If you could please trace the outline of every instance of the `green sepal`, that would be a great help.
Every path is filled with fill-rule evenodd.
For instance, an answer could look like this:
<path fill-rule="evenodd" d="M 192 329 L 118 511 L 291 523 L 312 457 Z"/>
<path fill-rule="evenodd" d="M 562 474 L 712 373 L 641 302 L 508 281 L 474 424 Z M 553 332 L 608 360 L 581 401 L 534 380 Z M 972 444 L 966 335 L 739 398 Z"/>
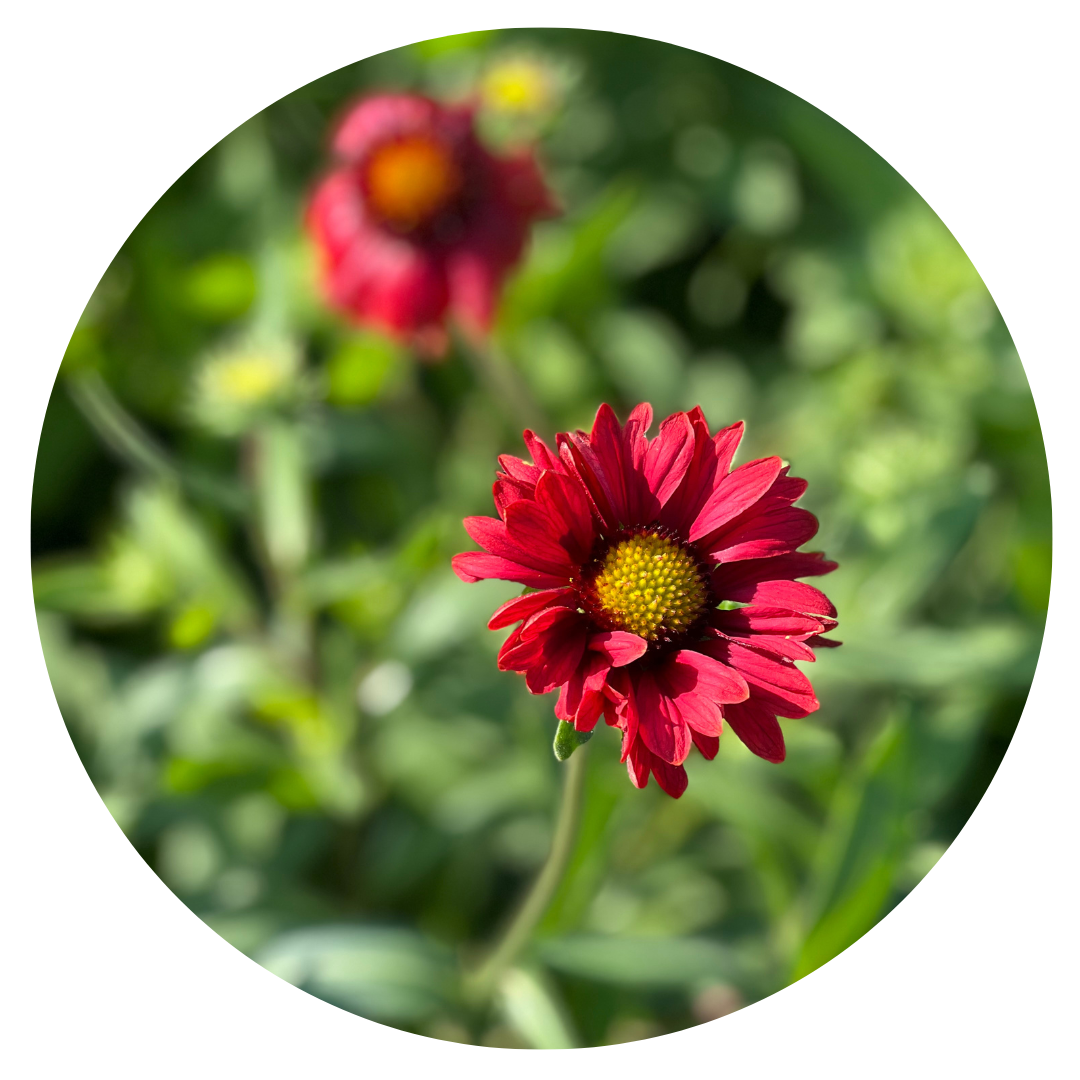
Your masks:
<path fill-rule="evenodd" d="M 576 749 L 591 739 L 594 732 L 579 732 L 571 723 L 560 721 L 557 728 L 553 745 L 555 757 L 560 761 L 566 761 Z"/>

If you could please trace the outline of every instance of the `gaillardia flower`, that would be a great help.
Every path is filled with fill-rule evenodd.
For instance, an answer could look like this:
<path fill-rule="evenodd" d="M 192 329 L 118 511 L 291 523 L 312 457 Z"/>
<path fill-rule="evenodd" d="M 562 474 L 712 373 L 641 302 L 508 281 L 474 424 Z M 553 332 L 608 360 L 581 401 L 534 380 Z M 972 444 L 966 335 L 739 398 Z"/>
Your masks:
<path fill-rule="evenodd" d="M 624 428 L 606 403 L 598 411 L 591 433 L 558 434 L 556 453 L 529 430 L 523 436 L 533 462 L 502 455 L 493 494 L 498 518 L 470 517 L 463 524 L 483 550 L 455 555 L 453 569 L 466 583 L 491 578 L 520 582 L 530 590 L 500 606 L 488 623 L 491 630 L 516 625 L 499 652 L 499 668 L 524 673 L 528 687 L 536 695 L 559 689 L 555 715 L 582 732 L 591 731 L 601 717 L 622 732 L 622 756 L 634 785 L 645 787 L 651 774 L 668 794 L 679 797 L 688 783 L 683 764 L 693 746 L 712 760 L 725 721 L 752 752 L 772 762 L 782 761 L 786 750 L 777 717 L 803 717 L 820 707 L 809 681 L 793 661 L 814 659 L 814 647 L 840 644 L 821 635 L 837 626 L 835 608 L 821 591 L 795 579 L 825 574 L 837 567 L 820 553 L 796 551 L 818 531 L 814 515 L 793 505 L 807 487 L 776 456 L 730 467 L 744 428 L 740 422 L 711 435 L 701 408 L 670 415 L 650 441 L 652 410 L 646 403 L 635 408 Z"/>
<path fill-rule="evenodd" d="M 339 164 L 317 185 L 307 212 L 307 224 L 321 255 L 324 290 L 330 303 L 359 323 L 373 325 L 436 353 L 445 347 L 444 319 L 449 311 L 472 333 L 484 333 L 490 328 L 502 279 L 521 257 L 531 221 L 555 210 L 533 155 L 526 150 L 510 157 L 494 157 L 476 137 L 471 106 L 445 107 L 425 97 L 410 95 L 377 95 L 361 101 L 343 118 L 331 145 Z"/>

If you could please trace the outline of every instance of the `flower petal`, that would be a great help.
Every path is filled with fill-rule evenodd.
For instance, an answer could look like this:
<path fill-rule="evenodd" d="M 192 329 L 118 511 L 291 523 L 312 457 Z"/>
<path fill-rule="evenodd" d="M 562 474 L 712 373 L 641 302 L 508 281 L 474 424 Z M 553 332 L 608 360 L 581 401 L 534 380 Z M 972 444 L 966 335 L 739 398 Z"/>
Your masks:
<path fill-rule="evenodd" d="M 725 589 L 732 589 L 745 585 L 823 575 L 834 571 L 838 564 L 825 558 L 822 552 L 794 552 L 778 556 L 740 562 L 736 565 L 726 566 L 722 570 Z M 732 595 L 730 599 L 743 599 Z M 722 573 L 719 567 L 715 573 Z"/>
<path fill-rule="evenodd" d="M 808 678 L 794 664 L 768 656 L 756 649 L 721 639 L 701 647 L 737 669 L 749 685 L 752 698 L 779 715 L 787 717 L 804 717 L 820 707 Z"/>
<path fill-rule="evenodd" d="M 521 500 L 507 507 L 505 527 L 511 540 L 544 561 L 565 568 L 571 576 L 583 560 L 577 557 L 578 544 L 571 533 L 569 539 L 573 552 L 561 541 L 567 534 L 561 521 L 554 520 L 542 503 L 528 500 Z M 543 483 L 543 476 L 537 487 Z"/>
<path fill-rule="evenodd" d="M 356 159 L 365 155 L 374 145 L 387 139 L 418 131 L 429 131 L 436 125 L 442 111 L 435 102 L 417 95 L 405 94 L 377 94 L 360 101 L 344 118 L 333 137 L 332 148 L 339 157 L 346 159 Z"/>
<path fill-rule="evenodd" d="M 555 538 L 574 562 L 582 564 L 589 560 L 596 537 L 591 509 L 583 489 L 576 478 L 546 470 L 536 484 L 536 500 L 551 520 Z"/>
<path fill-rule="evenodd" d="M 683 649 L 674 653 L 660 672 L 664 686 L 677 698 L 684 694 L 695 693 L 709 698 L 719 703 L 738 702 L 746 699 L 750 692 L 744 679 L 736 670 L 712 656 L 692 649 Z"/>
<path fill-rule="evenodd" d="M 787 754 L 782 731 L 775 715 L 762 703 L 752 698 L 745 703 L 725 706 L 725 718 L 731 728 L 743 743 L 756 755 L 774 763 L 782 762 Z"/>
<path fill-rule="evenodd" d="M 687 414 L 680 412 L 669 417 L 661 424 L 659 432 L 648 447 L 643 470 L 645 481 L 661 507 L 665 506 L 683 479 L 694 455 L 695 443 L 694 429 Z"/>
<path fill-rule="evenodd" d="M 648 647 L 648 642 L 643 638 L 625 631 L 611 631 L 593 634 L 589 640 L 589 649 L 603 654 L 613 667 L 623 667 L 644 655 Z"/>
<path fill-rule="evenodd" d="M 689 729 L 669 696 L 662 692 L 651 672 L 646 671 L 638 674 L 630 700 L 637 713 L 639 726 L 639 735 L 653 753 L 672 764 L 681 764 L 689 753 L 691 742 Z"/>
<path fill-rule="evenodd" d="M 501 519 L 505 521 L 505 510 L 511 503 L 524 499 L 532 499 L 535 492 L 534 486 L 504 476 L 493 484 L 493 497 L 497 513 Z"/>
<path fill-rule="evenodd" d="M 709 736 L 719 736 L 723 729 L 723 713 L 720 706 L 714 700 L 696 693 L 687 693 L 679 696 L 675 703 L 680 714 L 691 729 L 691 733 L 697 732 Z"/>
<path fill-rule="evenodd" d="M 681 764 L 673 765 L 654 756 L 651 765 L 653 775 L 661 789 L 672 798 L 680 798 L 689 783 L 685 769 Z"/>
<path fill-rule="evenodd" d="M 543 471 L 541 467 L 531 464 L 511 455 L 503 454 L 498 457 L 498 461 L 501 468 L 509 477 L 528 485 L 533 489 L 538 481 Z"/>
<path fill-rule="evenodd" d="M 650 773 L 655 777 L 659 786 L 671 797 L 678 799 L 687 787 L 687 778 L 685 770 L 681 765 L 673 765 L 664 761 L 651 752 L 639 737 L 631 746 L 625 759 L 631 781 L 637 788 L 643 788 L 647 785 Z"/>
<path fill-rule="evenodd" d="M 519 524 L 518 535 L 526 538 L 524 544 L 510 533 L 510 525 L 498 519 L 481 516 L 466 517 L 462 522 L 469 537 L 491 554 L 557 577 L 560 585 L 567 583 L 574 569 L 565 550 L 543 534 L 543 523 L 526 516 L 525 508 L 537 506 L 529 500 L 522 500 L 505 508 L 508 518 L 513 514 Z"/>
<path fill-rule="evenodd" d="M 719 747 L 719 736 L 713 736 L 705 735 L 691 728 L 691 733 L 694 744 L 702 755 L 708 760 L 712 760 L 716 757 Z"/>
<path fill-rule="evenodd" d="M 550 470 L 558 472 L 562 470 L 562 465 L 558 455 L 553 452 L 542 439 L 527 428 L 523 433 L 523 439 L 532 457 L 536 467 L 546 470 Z"/>
<path fill-rule="evenodd" d="M 557 588 L 530 593 L 513 598 L 502 605 L 493 613 L 487 624 L 489 629 L 498 630 L 530 617 L 551 605 L 565 606 L 576 603 L 576 598 L 570 588 Z"/>
<path fill-rule="evenodd" d="M 712 574 L 712 584 L 715 595 L 725 599 L 757 606 L 785 609 L 789 611 L 832 618 L 836 615 L 836 608 L 821 591 L 804 583 L 787 580 L 739 583 L 732 584 L 728 575 L 731 564 L 724 563 Z"/>
<path fill-rule="evenodd" d="M 805 644 L 813 648 L 834 648 L 839 647 L 844 643 L 838 640 L 817 635 L 806 640 Z"/>
<path fill-rule="evenodd" d="M 814 662 L 816 658 L 813 651 L 806 642 L 785 637 L 765 634 L 747 635 L 725 634 L 726 639 L 742 645 L 764 651 L 784 659 Z"/>
<path fill-rule="evenodd" d="M 588 633 L 588 624 L 575 610 L 567 608 L 549 608 L 532 618 L 523 625 L 519 645 L 502 658 L 501 666 L 511 670 L 524 671 L 528 688 L 535 694 L 543 694 L 561 686 L 573 677 L 584 654 Z"/>
<path fill-rule="evenodd" d="M 750 605 L 739 609 L 713 612 L 711 619 L 712 624 L 726 634 L 743 635 L 753 633 L 785 636 L 808 635 L 822 632 L 826 627 L 817 619 L 783 608 Z"/>
<path fill-rule="evenodd" d="M 350 169 L 342 169 L 327 176 L 315 191 L 307 215 L 307 224 L 323 257 L 322 281 L 329 302 L 360 321 L 374 323 L 398 337 L 438 327 L 447 307 L 449 295 L 444 266 L 438 253 L 411 243 L 371 222 L 366 215 L 359 186 Z"/>
<path fill-rule="evenodd" d="M 818 521 L 814 515 L 803 509 L 785 506 L 754 518 L 710 543 L 709 557 L 716 562 L 727 562 L 781 555 L 792 552 L 815 535 L 818 529 Z"/>
<path fill-rule="evenodd" d="M 693 457 L 681 484 L 663 508 L 660 523 L 675 528 L 685 536 L 716 485 L 727 474 L 744 429 L 741 421 L 710 437 L 708 424 L 700 407 L 696 407 L 687 414 L 694 430 L 695 442 Z"/>
<path fill-rule="evenodd" d="M 463 582 L 473 583 L 486 579 L 495 579 L 513 581 L 529 587 L 541 589 L 558 588 L 566 585 L 566 581 L 562 576 L 540 571 L 505 558 L 483 552 L 466 552 L 455 555 L 451 562 L 453 570 Z"/>
<path fill-rule="evenodd" d="M 771 457 L 750 462 L 731 472 L 717 485 L 697 516 L 689 532 L 689 538 L 692 543 L 710 536 L 744 512 L 760 499 L 772 486 L 784 465 L 780 457 Z"/>

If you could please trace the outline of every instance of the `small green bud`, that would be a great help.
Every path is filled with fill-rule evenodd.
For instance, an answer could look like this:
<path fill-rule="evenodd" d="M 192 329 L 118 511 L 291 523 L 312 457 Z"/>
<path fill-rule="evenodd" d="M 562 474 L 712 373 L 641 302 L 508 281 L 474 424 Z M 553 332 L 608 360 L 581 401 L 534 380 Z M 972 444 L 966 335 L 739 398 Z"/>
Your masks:
<path fill-rule="evenodd" d="M 571 723 L 560 721 L 557 728 L 553 746 L 555 757 L 560 761 L 566 761 L 577 748 L 590 740 L 593 732 L 579 732 Z"/>

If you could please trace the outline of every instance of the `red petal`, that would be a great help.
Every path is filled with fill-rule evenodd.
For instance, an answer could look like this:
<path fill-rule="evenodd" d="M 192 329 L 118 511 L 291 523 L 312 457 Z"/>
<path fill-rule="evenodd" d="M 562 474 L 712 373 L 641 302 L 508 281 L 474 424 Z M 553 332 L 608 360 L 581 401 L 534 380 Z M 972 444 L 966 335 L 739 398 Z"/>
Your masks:
<path fill-rule="evenodd" d="M 691 732 L 694 744 L 702 755 L 708 760 L 712 760 L 716 757 L 719 747 L 719 737 L 706 735 L 692 729 Z"/>
<path fill-rule="evenodd" d="M 561 541 L 562 528 L 560 523 L 553 520 L 541 503 L 521 499 L 507 508 L 505 526 L 511 540 L 540 559 L 555 566 L 566 567 L 571 574 L 583 560 L 574 558 Z"/>
<path fill-rule="evenodd" d="M 530 539 L 528 544 L 521 542 L 509 532 L 510 525 L 497 519 L 484 516 L 467 517 L 463 521 L 464 528 L 470 537 L 489 553 L 555 576 L 564 584 L 572 576 L 574 569 L 565 550 L 543 534 L 543 525 L 532 517 L 527 517 L 529 506 L 538 509 L 535 504 L 525 499 L 508 506 L 506 510 L 508 517 L 514 516 L 519 523 L 518 535 L 524 535 Z"/>
<path fill-rule="evenodd" d="M 513 479 L 534 487 L 542 474 L 543 469 L 536 465 L 528 463 L 511 455 L 505 454 L 498 457 L 499 465 L 507 475 Z"/>
<path fill-rule="evenodd" d="M 688 413 L 695 435 L 694 455 L 681 485 L 665 506 L 661 519 L 662 523 L 675 528 L 685 536 L 716 485 L 727 473 L 745 427 L 740 421 L 711 438 L 707 422 L 699 406 Z"/>
<path fill-rule="evenodd" d="M 565 606 L 576 601 L 576 597 L 569 588 L 542 590 L 513 598 L 502 605 L 494 612 L 487 624 L 489 629 L 496 630 L 506 627 L 522 619 L 526 619 L 553 604 Z"/>
<path fill-rule="evenodd" d="M 677 799 L 685 792 L 688 783 L 688 779 L 685 769 L 681 764 L 677 765 L 670 764 L 654 756 L 651 766 L 654 777 L 661 788 L 670 796 Z"/>
<path fill-rule="evenodd" d="M 575 562 L 584 563 L 589 559 L 595 539 L 595 531 L 591 509 L 583 489 L 576 478 L 546 470 L 536 485 L 536 499 L 551 521 L 557 541 L 569 554 Z"/>
<path fill-rule="evenodd" d="M 667 503 L 683 479 L 694 455 L 695 443 L 694 429 L 686 413 L 675 413 L 662 423 L 658 434 L 648 447 L 643 470 L 646 482 L 661 508 Z"/>
<path fill-rule="evenodd" d="M 748 603 L 752 605 L 786 609 L 790 611 L 819 616 L 835 617 L 836 609 L 826 596 L 819 590 L 805 583 L 783 580 L 731 585 L 727 579 L 729 564 L 722 564 L 713 575 L 712 583 L 716 595 L 729 600 Z"/>
<path fill-rule="evenodd" d="M 334 152 L 343 158 L 356 159 L 365 155 L 376 143 L 411 132 L 436 130 L 439 122 L 447 115 L 435 102 L 421 96 L 408 94 L 378 94 L 366 98 L 350 110 L 337 129 L 332 144 Z"/>
<path fill-rule="evenodd" d="M 713 612 L 711 620 L 713 625 L 727 634 L 741 635 L 749 633 L 772 634 L 783 636 L 816 634 L 824 631 L 824 625 L 816 619 L 779 607 L 749 606 L 739 609 Z"/>
<path fill-rule="evenodd" d="M 525 672 L 527 685 L 533 694 L 543 694 L 561 686 L 573 677 L 585 652 L 588 630 L 586 622 L 577 612 L 566 608 L 549 608 L 525 623 L 522 629 L 521 644 L 504 658 L 504 664 L 511 669 Z"/>
<path fill-rule="evenodd" d="M 785 506 L 774 511 L 765 513 L 710 542 L 710 557 L 717 562 L 728 562 L 781 555 L 792 552 L 815 535 L 818 529 L 817 518 L 807 510 Z"/>
<path fill-rule="evenodd" d="M 754 754 L 771 762 L 778 763 L 784 760 L 786 752 L 782 731 L 775 715 L 760 702 L 752 699 L 744 703 L 725 706 L 725 716 L 730 727 L 740 739 Z"/>
<path fill-rule="evenodd" d="M 638 636 L 624 631 L 612 631 L 593 634 L 589 641 L 589 648 L 604 655 L 610 662 L 612 666 L 622 667 L 641 657 L 647 650 L 649 642 Z"/>
<path fill-rule="evenodd" d="M 526 586 L 540 589 L 557 588 L 567 585 L 565 577 L 537 570 L 498 556 L 482 552 L 466 552 L 454 556 L 452 560 L 452 568 L 461 580 L 471 583 L 486 579 L 496 579 L 514 581 Z"/>
<path fill-rule="evenodd" d="M 736 643 L 721 640 L 703 646 L 707 651 L 735 667 L 750 685 L 751 698 L 760 702 L 778 715 L 789 717 L 803 717 L 820 707 L 811 684 L 805 675 L 791 663 L 769 657 L 759 651 Z"/>
<path fill-rule="evenodd" d="M 544 441 L 527 428 L 523 433 L 523 438 L 537 468 L 546 470 L 561 471 L 562 466 L 557 455 L 551 451 Z"/>
<path fill-rule="evenodd" d="M 639 789 L 646 787 L 652 770 L 653 756 L 639 739 L 629 746 L 629 753 L 624 755 L 630 780 Z"/>
<path fill-rule="evenodd" d="M 695 693 L 709 698 L 719 703 L 744 701 L 750 692 L 741 675 L 731 667 L 712 656 L 695 650 L 685 649 L 674 653 L 661 670 L 661 677 L 664 684 L 677 698 L 683 694 Z"/>
<path fill-rule="evenodd" d="M 493 496 L 496 510 L 501 519 L 505 520 L 505 510 L 511 503 L 524 499 L 532 499 L 535 493 L 534 486 L 521 481 L 504 477 L 495 481 L 493 488 Z"/>
<path fill-rule="evenodd" d="M 670 697 L 661 692 L 651 672 L 643 672 L 637 678 L 632 700 L 637 712 L 639 727 L 639 736 L 653 753 L 672 764 L 681 764 L 689 752 L 691 741 L 689 730 Z"/>
<path fill-rule="evenodd" d="M 783 466 L 781 458 L 773 457 L 747 463 L 726 476 L 715 488 L 692 525 L 689 536 L 691 542 L 707 537 L 727 524 L 744 512 L 761 498 L 772 486 Z"/>
<path fill-rule="evenodd" d="M 752 596 L 736 596 L 733 591 L 747 585 L 828 574 L 837 568 L 837 563 L 825 559 L 821 552 L 795 552 L 774 557 L 743 561 L 717 569 L 713 580 L 723 585 L 725 599 L 754 601 Z"/>
<path fill-rule="evenodd" d="M 751 635 L 746 636 L 730 634 L 725 636 L 729 640 L 736 642 L 745 646 L 765 651 L 776 656 L 787 659 L 814 662 L 816 658 L 812 650 L 805 642 L 789 638 L 765 634 Z"/>
<path fill-rule="evenodd" d="M 326 177 L 315 192 L 307 214 L 307 225 L 323 256 L 323 286 L 330 303 L 361 322 L 372 323 L 398 336 L 415 334 L 440 324 L 450 298 L 444 269 L 440 256 L 385 230 L 367 219 L 357 181 L 351 169 L 343 169 Z"/>
<path fill-rule="evenodd" d="M 660 504 L 650 490 L 644 475 L 645 462 L 649 446 L 646 434 L 652 423 L 653 411 L 649 403 L 641 403 L 633 409 L 623 430 L 622 467 L 627 496 L 627 523 L 642 523 L 654 520 L 660 511 Z"/>
<path fill-rule="evenodd" d="M 719 705 L 711 699 L 695 693 L 681 694 L 675 702 L 680 714 L 691 729 L 691 733 L 697 732 L 709 736 L 720 736 L 723 728 L 723 714 Z"/>

